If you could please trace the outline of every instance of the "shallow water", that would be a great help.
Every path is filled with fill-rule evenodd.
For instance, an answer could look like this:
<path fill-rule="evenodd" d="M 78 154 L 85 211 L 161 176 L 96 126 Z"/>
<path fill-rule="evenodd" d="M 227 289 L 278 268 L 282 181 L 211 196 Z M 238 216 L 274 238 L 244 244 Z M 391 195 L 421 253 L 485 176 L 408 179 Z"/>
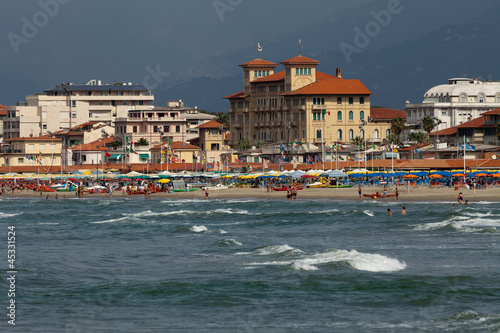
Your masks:
<path fill-rule="evenodd" d="M 431 203 L 404 203 L 408 215 L 399 215 L 403 203 L 366 201 L 360 202 L 311 200 L 275 201 L 256 199 L 210 200 L 177 200 L 173 194 L 171 199 L 71 199 L 61 200 L 29 199 L 1 199 L 0 204 L 0 220 L 6 245 L 7 226 L 16 225 L 17 305 L 16 329 L 21 332 L 166 332 L 366 332 L 387 332 L 500 331 L 500 286 L 497 275 L 500 270 L 500 208 L 498 204 L 484 202 L 465 207 L 453 207 L 451 202 Z M 7 260 L 2 259 L 2 274 L 6 276 Z M 387 207 L 393 211 L 393 217 L 387 216 Z M 2 280 L 2 289 L 6 291 L 7 283 Z M 8 327 L 6 318 L 0 327 Z"/>

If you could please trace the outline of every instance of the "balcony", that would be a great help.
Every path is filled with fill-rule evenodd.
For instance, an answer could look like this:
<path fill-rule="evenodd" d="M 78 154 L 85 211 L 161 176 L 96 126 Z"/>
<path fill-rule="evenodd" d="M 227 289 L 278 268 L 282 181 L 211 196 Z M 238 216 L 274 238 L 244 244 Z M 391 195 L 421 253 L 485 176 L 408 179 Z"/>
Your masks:
<path fill-rule="evenodd" d="M 0 152 L 3 154 L 9 154 L 24 153 L 24 150 L 20 149 L 2 149 Z"/>

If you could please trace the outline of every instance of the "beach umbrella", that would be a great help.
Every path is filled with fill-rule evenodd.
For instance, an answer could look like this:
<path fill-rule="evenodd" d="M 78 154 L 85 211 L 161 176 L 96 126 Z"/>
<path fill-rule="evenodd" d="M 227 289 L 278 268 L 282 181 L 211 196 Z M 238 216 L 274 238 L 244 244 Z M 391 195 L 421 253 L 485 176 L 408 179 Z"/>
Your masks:
<path fill-rule="evenodd" d="M 467 176 L 463 173 L 454 173 L 450 176 L 455 177 L 462 177 Z"/>
<path fill-rule="evenodd" d="M 443 178 L 443 176 L 439 174 L 435 173 L 437 174 L 433 174 L 429 175 L 429 178 Z"/>
<path fill-rule="evenodd" d="M 478 173 L 473 176 L 477 177 L 486 177 L 490 176 L 489 174 L 482 172 L 484 173 Z"/>
<path fill-rule="evenodd" d="M 307 174 L 304 175 L 302 175 L 301 178 L 306 178 L 311 179 L 315 177 Z"/>
<path fill-rule="evenodd" d="M 403 177 L 404 178 L 418 178 L 419 176 L 412 174 L 408 174 Z"/>
<path fill-rule="evenodd" d="M 345 173 L 338 170 L 333 170 L 325 174 L 328 177 L 347 177 L 349 176 Z"/>
<path fill-rule="evenodd" d="M 308 174 L 302 171 L 298 170 L 293 172 L 289 175 L 294 179 L 301 178 L 301 176 Z"/>
<path fill-rule="evenodd" d="M 170 179 L 167 179 L 163 178 L 165 179 L 161 179 L 157 182 L 160 183 L 166 183 L 170 182 Z"/>

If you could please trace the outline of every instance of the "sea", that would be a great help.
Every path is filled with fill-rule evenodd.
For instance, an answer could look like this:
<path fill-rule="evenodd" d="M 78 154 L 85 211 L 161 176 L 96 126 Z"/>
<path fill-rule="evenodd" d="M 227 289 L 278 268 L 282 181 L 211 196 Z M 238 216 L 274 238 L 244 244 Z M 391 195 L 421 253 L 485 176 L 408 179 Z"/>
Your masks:
<path fill-rule="evenodd" d="M 4 198 L 0 199 L 1 256 L 1 332 L 358 332 L 500 332 L 500 204 L 491 202 L 472 202 L 468 207 L 450 202 L 427 202 L 300 200 L 292 201 L 249 198 L 233 199 L 182 200 L 173 193 L 167 197 L 147 199 L 143 197 L 63 199 L 27 198 Z M 7 297 L 10 285 L 7 255 L 8 227 L 15 227 L 15 297 Z M 10 323 L 8 306 L 11 299 L 15 300 L 15 327 Z M 408 214 L 401 215 L 403 205 Z"/>

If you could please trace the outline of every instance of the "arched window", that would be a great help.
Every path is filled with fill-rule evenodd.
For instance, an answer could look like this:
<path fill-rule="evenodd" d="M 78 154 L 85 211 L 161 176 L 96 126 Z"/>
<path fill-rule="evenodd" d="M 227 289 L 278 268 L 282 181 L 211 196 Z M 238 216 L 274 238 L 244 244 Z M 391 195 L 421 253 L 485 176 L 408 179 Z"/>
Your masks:
<path fill-rule="evenodd" d="M 360 111 L 360 120 L 364 120 L 364 111 Z"/>
<path fill-rule="evenodd" d="M 360 131 L 360 138 L 363 139 L 364 139 L 365 135 L 365 132 L 362 128 Z"/>
<path fill-rule="evenodd" d="M 316 97 L 313 97 L 313 105 L 316 105 Z"/>
<path fill-rule="evenodd" d="M 460 95 L 460 103 L 467 103 L 467 94 L 463 93 L 461 94 Z"/>
<path fill-rule="evenodd" d="M 341 121 L 342 119 L 342 113 L 343 112 L 339 111 L 337 113 L 337 120 Z"/>
<path fill-rule="evenodd" d="M 375 129 L 373 133 L 373 138 L 375 139 L 379 139 L 379 133 L 378 129 Z"/>
<path fill-rule="evenodd" d="M 323 98 L 321 98 L 321 105 L 324 105 L 325 103 L 325 99 Z"/>
<path fill-rule="evenodd" d="M 349 120 L 353 120 L 353 111 L 349 111 Z"/>
<path fill-rule="evenodd" d="M 353 140 L 354 136 L 354 133 L 352 129 L 350 129 L 349 132 L 349 140 Z"/>
<path fill-rule="evenodd" d="M 342 139 L 342 131 L 340 128 L 337 132 L 337 140 L 341 141 Z"/>
<path fill-rule="evenodd" d="M 387 129 L 386 132 L 386 137 L 387 139 L 390 135 L 390 129 Z"/>
<path fill-rule="evenodd" d="M 479 93 L 477 98 L 477 102 L 480 103 L 485 103 L 486 97 L 485 99 L 485 95 L 483 93 Z"/>
<path fill-rule="evenodd" d="M 317 129 L 316 134 L 316 138 L 321 139 L 322 135 L 321 130 L 319 129 Z"/>

